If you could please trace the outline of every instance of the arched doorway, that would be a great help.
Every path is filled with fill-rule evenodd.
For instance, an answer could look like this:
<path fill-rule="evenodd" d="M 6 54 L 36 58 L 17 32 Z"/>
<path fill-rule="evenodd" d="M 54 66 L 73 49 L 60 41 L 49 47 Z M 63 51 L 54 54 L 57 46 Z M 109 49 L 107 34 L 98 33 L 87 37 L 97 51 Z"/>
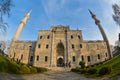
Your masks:
<path fill-rule="evenodd" d="M 56 51 L 57 49 L 56 53 L 57 52 L 56 56 L 57 60 L 57 65 L 58 67 L 62 67 L 64 62 L 64 46 L 62 42 L 60 40 L 60 43 L 58 43 L 57 47 Z"/>
<path fill-rule="evenodd" d="M 64 62 L 63 58 L 58 58 L 57 61 L 57 66 L 59 67 L 63 67 L 63 62 Z"/>

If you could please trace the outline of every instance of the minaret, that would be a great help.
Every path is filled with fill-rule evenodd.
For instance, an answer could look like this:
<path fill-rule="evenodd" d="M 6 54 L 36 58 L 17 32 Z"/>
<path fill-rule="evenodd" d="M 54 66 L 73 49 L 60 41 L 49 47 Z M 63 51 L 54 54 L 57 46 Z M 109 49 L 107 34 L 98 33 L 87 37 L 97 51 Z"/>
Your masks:
<path fill-rule="evenodd" d="M 109 58 L 112 58 L 112 55 L 109 43 L 108 39 L 103 29 L 99 19 L 98 20 L 95 14 L 94 14 L 89 10 L 90 13 L 92 17 L 95 21 L 95 23 L 98 27 L 101 33 L 103 38 L 106 43 L 109 56 Z"/>
<path fill-rule="evenodd" d="M 20 34 L 24 25 L 26 24 L 26 22 L 30 15 L 31 11 L 29 11 L 24 17 L 23 19 L 20 23 L 18 28 L 14 36 L 13 41 L 17 41 Z"/>

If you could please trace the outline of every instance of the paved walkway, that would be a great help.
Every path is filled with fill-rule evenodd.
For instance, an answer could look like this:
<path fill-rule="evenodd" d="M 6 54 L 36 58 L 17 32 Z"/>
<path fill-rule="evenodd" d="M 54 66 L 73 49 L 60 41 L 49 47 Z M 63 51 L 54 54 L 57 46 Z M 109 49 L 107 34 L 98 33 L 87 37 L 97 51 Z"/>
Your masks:
<path fill-rule="evenodd" d="M 52 70 L 51 70 L 47 72 L 40 74 L 34 74 L 21 76 L 21 75 L 7 74 L 0 73 L 0 80 L 108 80 L 106 79 L 89 79 L 85 77 L 82 75 L 71 72 L 70 73 L 70 69 L 65 69 L 57 68 Z"/>

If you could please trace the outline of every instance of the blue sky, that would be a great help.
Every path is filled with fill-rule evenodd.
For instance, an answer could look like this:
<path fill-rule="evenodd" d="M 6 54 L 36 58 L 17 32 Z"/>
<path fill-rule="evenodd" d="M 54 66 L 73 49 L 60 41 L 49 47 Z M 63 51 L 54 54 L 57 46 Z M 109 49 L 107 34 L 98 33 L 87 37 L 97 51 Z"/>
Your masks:
<path fill-rule="evenodd" d="M 32 12 L 28 20 L 21 33 L 19 37 L 19 40 L 37 40 L 38 35 L 38 31 L 43 29 L 47 30 L 50 29 L 50 26 L 53 25 L 55 26 L 60 24 L 63 25 L 69 25 L 71 29 L 77 29 L 77 26 L 81 31 L 82 29 L 82 32 L 84 40 L 102 40 L 102 37 L 100 32 L 98 28 L 95 24 L 88 11 L 88 9 L 92 10 L 97 16 L 100 20 L 107 35 L 110 42 L 113 46 L 118 37 L 118 32 L 120 32 L 118 25 L 116 25 L 112 18 L 113 11 L 112 8 L 112 4 L 116 3 L 120 4 L 119 0 L 37 0 L 33 1 L 29 0 L 13 0 L 14 7 L 12 7 L 10 14 L 11 14 L 10 17 L 6 18 L 5 19 L 6 23 L 7 21 L 9 25 L 10 26 L 7 31 L 6 38 L 10 40 L 12 39 L 18 26 L 19 26 L 20 21 L 22 20 L 24 16 L 28 11 L 32 9 Z"/>

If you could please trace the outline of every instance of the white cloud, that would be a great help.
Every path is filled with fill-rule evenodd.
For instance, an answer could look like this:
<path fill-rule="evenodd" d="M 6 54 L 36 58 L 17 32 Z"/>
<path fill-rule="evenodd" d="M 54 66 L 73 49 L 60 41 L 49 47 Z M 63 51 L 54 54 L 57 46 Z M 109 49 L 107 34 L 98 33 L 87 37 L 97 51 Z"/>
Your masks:
<path fill-rule="evenodd" d="M 43 6 L 45 11 L 47 15 L 51 14 L 57 11 L 62 8 L 63 8 L 64 4 L 65 6 L 66 0 L 48 0 L 46 1 L 42 1 Z"/>

